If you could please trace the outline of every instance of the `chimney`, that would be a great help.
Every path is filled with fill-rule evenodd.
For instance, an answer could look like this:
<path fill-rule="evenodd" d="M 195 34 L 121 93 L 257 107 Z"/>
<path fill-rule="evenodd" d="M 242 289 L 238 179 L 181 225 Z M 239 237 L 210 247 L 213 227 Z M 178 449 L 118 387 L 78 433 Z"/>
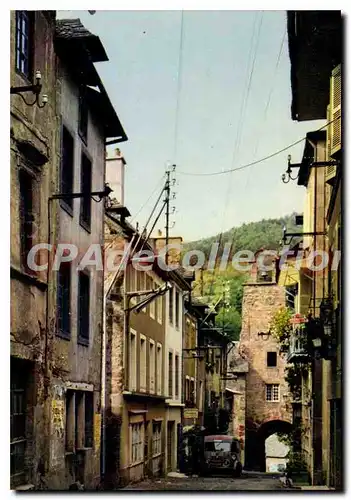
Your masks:
<path fill-rule="evenodd" d="M 160 253 L 162 249 L 166 246 L 166 240 L 165 236 L 162 236 L 162 232 L 158 229 L 158 236 L 152 238 L 152 243 L 154 248 L 157 253 Z M 181 251 L 175 248 L 171 248 L 168 253 L 169 256 L 167 261 L 171 264 L 181 264 Z M 183 238 L 179 237 L 173 237 L 169 236 L 169 245 L 176 245 L 182 247 Z"/>
<path fill-rule="evenodd" d="M 113 192 L 111 193 L 110 197 L 114 205 L 124 205 L 124 190 L 125 168 L 126 162 L 119 148 L 115 148 L 114 155 L 106 157 L 106 183 L 108 183 Z"/>

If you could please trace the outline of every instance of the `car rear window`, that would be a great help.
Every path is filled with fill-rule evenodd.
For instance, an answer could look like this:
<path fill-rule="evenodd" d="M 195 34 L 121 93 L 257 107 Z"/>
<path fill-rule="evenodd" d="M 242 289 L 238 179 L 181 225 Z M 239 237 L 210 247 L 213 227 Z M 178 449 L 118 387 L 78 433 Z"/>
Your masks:
<path fill-rule="evenodd" d="M 231 444 L 233 444 L 229 441 L 213 441 L 209 442 L 205 442 L 205 451 L 215 451 L 230 452 L 231 450 Z"/>

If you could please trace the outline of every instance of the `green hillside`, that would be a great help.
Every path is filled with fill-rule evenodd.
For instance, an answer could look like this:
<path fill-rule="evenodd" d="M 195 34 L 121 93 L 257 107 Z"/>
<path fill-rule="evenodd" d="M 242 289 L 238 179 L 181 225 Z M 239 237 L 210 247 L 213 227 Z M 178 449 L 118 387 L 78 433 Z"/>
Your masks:
<path fill-rule="evenodd" d="M 232 246 L 231 253 L 235 253 L 241 250 L 250 250 L 254 252 L 262 247 L 268 248 L 273 250 L 278 249 L 282 236 L 282 231 L 285 224 L 288 231 L 298 231 L 298 227 L 295 226 L 295 213 L 284 217 L 272 219 L 264 219 L 260 221 L 248 223 L 231 229 L 222 234 L 220 249 L 222 249 L 227 242 L 231 242 Z M 184 251 L 191 249 L 203 251 L 208 256 L 213 243 L 220 241 L 220 234 L 212 237 L 190 242 L 184 244 Z"/>
<path fill-rule="evenodd" d="M 194 285 L 194 295 L 202 298 L 213 306 L 217 304 L 217 312 L 216 323 L 218 327 L 223 328 L 232 340 L 239 340 L 241 328 L 241 313 L 243 290 L 243 284 L 248 278 L 248 273 L 241 272 L 228 265 L 224 271 L 216 270 L 215 272 L 206 270 L 198 271 Z M 286 226 L 289 232 L 298 232 L 302 228 L 295 226 L 295 214 L 275 219 L 267 219 L 242 225 L 223 233 L 218 255 L 220 259 L 225 242 L 232 242 L 231 255 L 241 250 L 249 250 L 254 252 L 263 247 L 268 249 L 279 250 L 283 227 Z M 208 258 L 213 243 L 221 241 L 218 234 L 216 236 L 184 244 L 184 252 L 191 249 L 202 250 Z"/>

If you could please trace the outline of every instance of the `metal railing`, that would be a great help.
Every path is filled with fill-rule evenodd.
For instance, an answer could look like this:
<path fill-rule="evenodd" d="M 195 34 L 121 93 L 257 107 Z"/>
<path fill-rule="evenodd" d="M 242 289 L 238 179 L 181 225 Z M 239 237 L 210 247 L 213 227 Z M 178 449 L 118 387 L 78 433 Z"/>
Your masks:
<path fill-rule="evenodd" d="M 296 329 L 290 338 L 290 342 L 288 351 L 287 356 L 287 361 L 291 361 L 295 358 L 299 358 L 299 359 L 308 357 L 308 353 L 306 347 L 305 348 L 306 343 L 306 339 L 304 333 L 300 330 Z"/>

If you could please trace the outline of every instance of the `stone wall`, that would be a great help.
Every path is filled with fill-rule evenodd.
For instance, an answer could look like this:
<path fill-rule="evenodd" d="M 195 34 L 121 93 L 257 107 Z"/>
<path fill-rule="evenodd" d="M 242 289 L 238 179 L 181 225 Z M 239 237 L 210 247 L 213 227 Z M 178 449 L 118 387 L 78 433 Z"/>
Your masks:
<path fill-rule="evenodd" d="M 11 361 L 28 360 L 30 368 L 27 382 L 26 451 L 26 473 L 25 482 L 37 488 L 45 487 L 49 460 L 50 443 L 49 438 L 48 397 L 50 376 L 49 353 L 52 336 L 51 313 L 46 316 L 48 297 L 55 297 L 55 288 L 50 285 L 48 290 L 47 275 L 45 271 L 30 275 L 23 264 L 21 257 L 20 190 L 20 173 L 25 172 L 33 178 L 33 202 L 32 213 L 33 219 L 32 244 L 49 241 L 48 228 L 48 198 L 56 188 L 57 180 L 56 132 L 57 126 L 56 93 L 56 64 L 53 43 L 55 24 L 55 11 L 34 11 L 35 33 L 35 47 L 33 65 L 33 71 L 40 70 L 42 78 L 42 94 L 47 94 L 48 102 L 42 110 L 37 105 L 27 106 L 19 95 L 11 95 L 10 111 L 11 155 L 11 223 L 10 228 L 11 250 Z M 10 40 L 11 44 L 10 59 L 10 74 L 11 86 L 25 86 L 29 84 L 28 80 L 15 69 L 16 12 L 12 10 L 10 17 Z M 51 213 L 51 232 L 55 232 L 55 209 Z M 35 96 L 26 92 L 25 97 L 28 102 L 33 102 Z M 47 252 L 36 263 L 47 262 Z M 19 486 L 11 478 L 11 487 Z"/>
<path fill-rule="evenodd" d="M 279 346 L 269 333 L 269 324 L 275 311 L 285 305 L 285 288 L 274 283 L 248 283 L 244 287 L 242 314 L 242 328 L 240 340 L 240 351 L 247 361 L 249 368 L 246 378 L 246 464 L 253 467 L 256 462 L 261 468 L 264 461 L 264 440 L 259 442 L 257 433 L 263 424 L 270 422 L 291 422 L 291 412 L 285 401 L 284 396 L 288 394 L 288 387 L 284 378 L 284 371 L 286 364 L 285 356 L 279 354 Z M 266 384 L 279 384 L 279 401 L 275 402 L 266 400 Z M 267 352 L 277 352 L 277 367 L 267 367 Z"/>
<path fill-rule="evenodd" d="M 288 387 L 284 379 L 284 371 L 286 364 L 285 358 L 279 354 L 279 347 L 275 339 L 268 335 L 258 335 L 259 332 L 267 333 L 269 329 L 269 323 L 275 311 L 285 305 L 285 288 L 274 284 L 251 284 L 244 286 L 244 292 L 242 314 L 242 328 L 240 340 L 240 346 L 249 364 L 249 371 L 247 375 L 247 386 L 246 390 L 247 404 L 247 420 L 252 421 L 253 425 L 260 425 L 263 421 L 274 418 L 290 421 L 290 413 L 287 411 L 283 396 L 288 393 Z M 266 384 L 280 384 L 280 395 L 279 402 L 266 401 Z M 277 366 L 271 368 L 267 366 L 267 352 L 277 352 Z"/>

